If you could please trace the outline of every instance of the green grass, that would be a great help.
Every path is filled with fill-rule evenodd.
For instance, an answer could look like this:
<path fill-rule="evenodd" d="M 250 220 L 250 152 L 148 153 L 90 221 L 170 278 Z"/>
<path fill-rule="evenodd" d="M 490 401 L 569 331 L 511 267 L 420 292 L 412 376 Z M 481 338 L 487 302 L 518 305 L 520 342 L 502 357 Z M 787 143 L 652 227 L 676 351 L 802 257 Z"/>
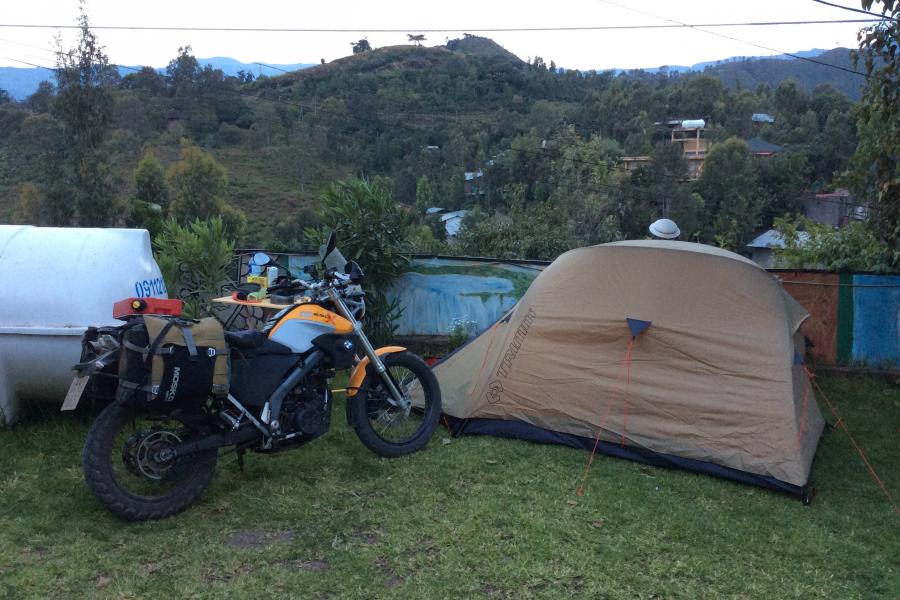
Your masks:
<path fill-rule="evenodd" d="M 336 407 L 334 430 L 305 448 L 273 457 L 248 455 L 246 472 L 238 472 L 233 454 L 220 461 L 214 483 L 195 508 L 159 523 L 126 524 L 109 515 L 91 496 L 80 475 L 80 449 L 89 423 L 69 417 L 51 415 L 0 433 L 0 597 L 17 598 L 478 598 L 686 598 L 715 597 L 900 598 L 898 519 L 840 430 L 823 436 L 812 474 L 819 493 L 811 507 L 777 493 L 686 472 L 664 470 L 602 456 L 596 461 L 584 497 L 573 493 L 588 455 L 572 449 L 481 437 L 447 439 L 442 429 L 423 453 L 391 461 L 371 455 L 344 424 L 342 406 Z M 897 443 L 900 401 L 897 388 L 876 380 L 829 377 L 821 381 L 890 488 L 900 494 L 900 447 Z"/>

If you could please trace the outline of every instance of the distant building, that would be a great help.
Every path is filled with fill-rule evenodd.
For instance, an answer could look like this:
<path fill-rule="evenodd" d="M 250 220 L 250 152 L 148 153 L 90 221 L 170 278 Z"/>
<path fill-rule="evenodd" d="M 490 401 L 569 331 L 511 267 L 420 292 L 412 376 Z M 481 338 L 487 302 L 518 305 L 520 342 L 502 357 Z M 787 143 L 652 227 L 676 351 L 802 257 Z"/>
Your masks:
<path fill-rule="evenodd" d="M 482 169 L 477 171 L 469 172 L 464 172 L 464 194 L 470 196 L 483 195 L 484 193 L 482 186 L 483 173 Z"/>
<path fill-rule="evenodd" d="M 468 211 L 466 210 L 460 210 L 456 211 L 450 212 L 441 215 L 440 218 L 444 225 L 445 230 L 448 242 L 452 243 L 458 234 L 463 220 Z"/>
<path fill-rule="evenodd" d="M 751 117 L 751 121 L 757 123 L 774 123 L 775 119 L 773 116 L 766 113 L 754 113 Z"/>
<path fill-rule="evenodd" d="M 855 203 L 849 191 L 845 189 L 838 189 L 833 192 L 826 193 L 808 194 L 802 198 L 804 215 L 815 222 L 837 228 L 842 227 L 850 220 L 861 220 L 867 217 L 866 208 Z"/>
<path fill-rule="evenodd" d="M 652 158 L 649 156 L 624 156 L 619 158 L 619 163 L 625 171 L 630 173 L 643 166 L 648 165 L 652 162 Z"/>
<path fill-rule="evenodd" d="M 774 267 L 773 248 L 785 248 L 785 243 L 783 237 L 773 228 L 762 233 L 747 244 L 745 248 L 749 252 L 751 260 L 765 268 L 770 268 Z M 810 236 L 805 232 L 798 232 L 798 240 L 800 245 L 806 244 Z"/>
<path fill-rule="evenodd" d="M 757 157 L 767 157 L 775 154 L 784 152 L 784 148 L 775 144 L 766 141 L 760 138 L 754 138 L 747 140 L 747 143 L 750 155 Z"/>
<path fill-rule="evenodd" d="M 705 137 L 705 127 L 706 123 L 704 119 L 683 120 L 671 130 L 671 143 L 682 147 L 682 154 L 688 165 L 688 174 L 690 178 L 695 179 L 699 176 L 710 147 L 709 141 Z"/>
<path fill-rule="evenodd" d="M 436 145 L 426 145 L 423 149 L 427 152 L 436 152 L 440 150 L 440 147 Z"/>
<path fill-rule="evenodd" d="M 702 165 L 708 153 L 710 145 L 705 136 L 705 127 L 707 123 L 704 119 L 670 119 L 670 120 L 654 123 L 659 127 L 666 127 L 670 129 L 668 142 L 681 148 L 681 153 L 687 164 L 689 178 L 694 179 L 698 178 L 702 169 Z M 630 173 L 653 161 L 650 156 L 626 156 L 620 158 L 619 164 L 625 171 Z"/>

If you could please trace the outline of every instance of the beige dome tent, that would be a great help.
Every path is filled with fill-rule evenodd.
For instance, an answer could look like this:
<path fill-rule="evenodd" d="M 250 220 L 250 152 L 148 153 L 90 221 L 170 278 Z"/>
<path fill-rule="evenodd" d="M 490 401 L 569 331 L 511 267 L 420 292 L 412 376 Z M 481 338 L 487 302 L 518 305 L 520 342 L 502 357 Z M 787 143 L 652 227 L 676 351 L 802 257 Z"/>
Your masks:
<path fill-rule="evenodd" d="M 577 249 L 563 254 L 539 275 L 517 306 L 498 323 L 434 367 L 442 390 L 444 410 L 457 434 L 489 434 L 593 449 L 599 431 L 598 451 L 664 466 L 677 466 L 776 489 L 807 498 L 810 467 L 824 423 L 802 362 L 803 340 L 798 327 L 809 315 L 765 270 L 739 255 L 705 245 L 671 241 L 627 241 Z"/>

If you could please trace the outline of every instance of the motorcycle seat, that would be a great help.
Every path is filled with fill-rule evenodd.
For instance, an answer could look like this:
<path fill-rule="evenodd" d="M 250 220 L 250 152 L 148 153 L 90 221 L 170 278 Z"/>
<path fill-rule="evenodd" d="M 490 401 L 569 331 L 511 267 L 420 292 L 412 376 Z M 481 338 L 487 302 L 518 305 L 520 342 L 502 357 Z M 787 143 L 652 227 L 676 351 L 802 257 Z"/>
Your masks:
<path fill-rule="evenodd" d="M 237 331 L 225 331 L 225 340 L 231 346 L 239 348 L 253 349 L 259 347 L 267 340 L 267 336 L 261 331 L 254 329 Z"/>

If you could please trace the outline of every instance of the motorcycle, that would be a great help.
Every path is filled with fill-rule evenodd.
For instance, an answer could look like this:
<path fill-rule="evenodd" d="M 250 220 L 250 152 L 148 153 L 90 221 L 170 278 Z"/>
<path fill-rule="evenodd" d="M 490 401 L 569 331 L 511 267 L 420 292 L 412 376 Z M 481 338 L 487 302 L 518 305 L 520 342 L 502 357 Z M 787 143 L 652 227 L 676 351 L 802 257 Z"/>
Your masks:
<path fill-rule="evenodd" d="M 301 288 L 305 297 L 274 315 L 261 331 L 223 332 L 231 365 L 228 395 L 201 393 L 169 403 L 161 394 L 157 402 L 135 402 L 122 393 L 100 413 L 89 430 L 83 453 L 84 481 L 102 505 L 121 518 L 137 521 L 159 519 L 178 513 L 196 502 L 210 482 L 221 450 L 229 448 L 236 452 L 242 469 L 245 450 L 261 453 L 274 453 L 302 446 L 329 430 L 333 402 L 330 383 L 337 370 L 352 368 L 346 390 L 346 419 L 364 445 L 379 456 L 399 457 L 422 449 L 432 436 L 442 410 L 439 385 L 427 363 L 401 346 L 374 348 L 360 325 L 364 314 L 363 271 L 355 261 L 346 261 L 337 249 L 333 232 L 321 253 L 323 276 L 319 279 L 316 265 L 303 270 L 314 278 L 309 282 L 289 276 L 294 290 Z M 104 355 L 75 367 L 86 372 L 107 367 L 129 346 L 127 334 L 123 343 L 109 344 Z M 190 385 L 176 368 L 169 389 L 180 393 Z M 260 252 L 253 260 L 258 264 L 272 261 Z M 124 388 L 120 372 L 119 392 Z"/>

